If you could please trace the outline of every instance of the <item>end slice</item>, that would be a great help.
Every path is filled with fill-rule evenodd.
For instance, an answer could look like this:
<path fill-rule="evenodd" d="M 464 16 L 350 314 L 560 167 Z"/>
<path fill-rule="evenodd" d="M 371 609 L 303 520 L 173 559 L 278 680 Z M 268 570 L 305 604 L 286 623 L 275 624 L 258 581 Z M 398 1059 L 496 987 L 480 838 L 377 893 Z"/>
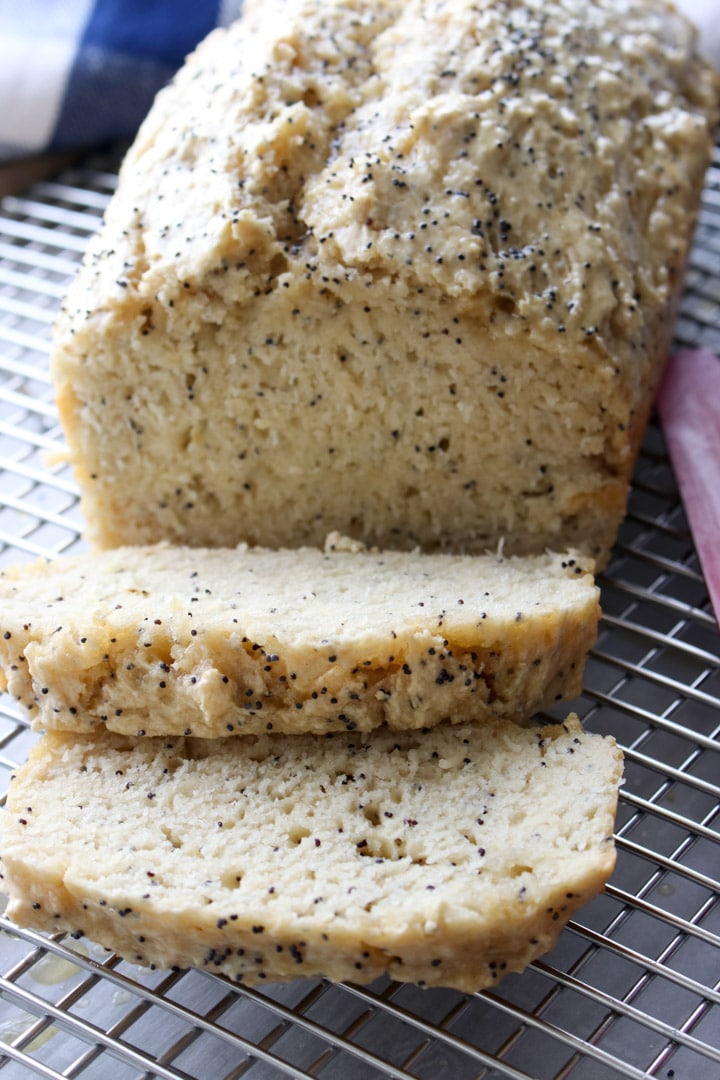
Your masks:
<path fill-rule="evenodd" d="M 441 725 L 426 733 L 378 731 L 371 735 L 263 736 L 240 739 L 130 739 L 105 732 L 86 736 L 52 733 L 43 737 L 11 782 L 2 828 L 2 874 L 10 897 L 8 915 L 19 924 L 51 931 L 80 931 L 137 964 L 206 968 L 246 983 L 318 976 L 366 983 L 384 973 L 397 980 L 475 992 L 549 950 L 572 913 L 601 889 L 614 867 L 613 825 L 623 758 L 612 739 L 586 734 L 574 716 L 563 725 L 530 729 L 498 721 L 481 727 Z"/>

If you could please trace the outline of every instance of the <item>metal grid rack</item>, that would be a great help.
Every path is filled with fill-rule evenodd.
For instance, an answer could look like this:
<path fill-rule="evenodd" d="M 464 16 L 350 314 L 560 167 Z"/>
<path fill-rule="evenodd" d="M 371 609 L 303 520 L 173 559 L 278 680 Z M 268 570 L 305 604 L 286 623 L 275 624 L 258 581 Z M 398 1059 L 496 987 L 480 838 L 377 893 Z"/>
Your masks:
<path fill-rule="evenodd" d="M 516 1080 L 720 1077 L 720 641 L 659 429 L 652 424 L 639 460 L 627 519 L 601 586 L 604 617 L 577 710 L 591 730 L 614 734 L 626 753 L 626 779 L 617 820 L 618 866 L 606 892 L 577 914 L 551 954 L 492 990 L 471 996 L 380 981 L 367 988 L 316 981 L 241 990 L 206 972 L 152 972 L 130 965 L 91 942 L 19 930 L 0 915 L 0 1071 L 3 1080 L 27 1076 L 129 1079 L 268 1080 L 285 1076 L 343 1080 L 414 1077 L 420 1080 Z M 117 159 L 113 156 L 67 170 L 57 181 L 36 183 L 23 197 L 7 197 L 0 207 L 0 567 L 27 558 L 82 550 L 81 523 L 73 478 L 53 456 L 62 445 L 47 368 L 50 326 L 69 280 L 115 184 Z M 720 151 L 710 172 L 677 332 L 678 343 L 720 349 Z M 0 697 L 0 790 L 33 741 L 12 700 Z"/>

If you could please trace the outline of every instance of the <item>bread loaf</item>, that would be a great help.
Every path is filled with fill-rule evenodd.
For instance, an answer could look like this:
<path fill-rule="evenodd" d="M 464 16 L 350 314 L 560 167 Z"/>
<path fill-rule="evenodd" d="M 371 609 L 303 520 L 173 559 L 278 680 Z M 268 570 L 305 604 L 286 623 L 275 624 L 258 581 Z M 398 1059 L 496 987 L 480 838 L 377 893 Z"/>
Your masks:
<path fill-rule="evenodd" d="M 253 3 L 238 25 L 212 34 L 157 100 L 122 168 L 119 187 L 57 324 L 52 370 L 92 544 L 104 546 L 169 539 L 193 545 L 317 546 L 334 529 L 383 547 L 483 551 L 504 538 L 509 553 L 578 547 L 604 561 L 624 510 L 628 480 L 667 345 L 716 118 L 717 79 L 694 52 L 694 34 L 665 0 L 325 0 Z"/>
<path fill-rule="evenodd" d="M 397 980 L 477 991 L 550 949 L 573 910 L 601 889 L 614 864 L 613 823 L 622 758 L 612 739 L 586 735 L 574 718 L 565 725 L 535 730 L 496 721 L 486 727 L 442 725 L 426 733 L 378 731 L 369 735 L 275 736 L 198 740 L 178 738 L 134 740 L 104 732 L 83 736 L 55 732 L 43 737 L 11 782 L 2 825 L 2 885 L 9 893 L 8 915 L 20 925 L 82 933 L 136 963 L 201 967 L 249 983 L 322 975 L 365 983 L 384 973 Z"/>
<path fill-rule="evenodd" d="M 449 716 L 456 722 L 499 716 L 520 718 L 580 692 L 586 656 L 595 639 L 599 614 L 598 595 L 587 560 L 571 556 L 516 557 L 430 555 L 343 549 L 343 538 L 331 537 L 327 550 L 195 549 L 169 546 L 121 549 L 29 565 L 0 575 L 0 679 L 25 706 L 36 728 L 86 731 L 100 724 L 127 734 L 223 736 L 238 732 L 366 730 L 385 722 L 395 729 L 429 726 Z"/>

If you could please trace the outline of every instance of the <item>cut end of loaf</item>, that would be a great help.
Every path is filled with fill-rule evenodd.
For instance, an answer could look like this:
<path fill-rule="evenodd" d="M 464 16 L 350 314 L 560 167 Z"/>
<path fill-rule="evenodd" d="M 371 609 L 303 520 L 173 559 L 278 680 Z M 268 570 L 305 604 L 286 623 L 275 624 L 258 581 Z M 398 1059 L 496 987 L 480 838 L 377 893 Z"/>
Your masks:
<path fill-rule="evenodd" d="M 614 865 L 613 822 L 623 760 L 612 739 L 585 734 L 573 716 L 564 725 L 530 730 L 497 723 L 490 729 L 444 726 L 423 734 L 378 732 L 369 737 L 336 734 L 324 738 L 267 736 L 242 740 L 131 740 L 116 736 L 45 735 L 11 783 L 3 830 L 3 875 L 10 897 L 9 915 L 22 925 L 84 933 L 134 962 L 159 966 L 201 967 L 247 983 L 319 976 L 366 983 L 384 973 L 397 980 L 470 991 L 488 987 L 549 949 L 573 911 L 601 890 Z"/>

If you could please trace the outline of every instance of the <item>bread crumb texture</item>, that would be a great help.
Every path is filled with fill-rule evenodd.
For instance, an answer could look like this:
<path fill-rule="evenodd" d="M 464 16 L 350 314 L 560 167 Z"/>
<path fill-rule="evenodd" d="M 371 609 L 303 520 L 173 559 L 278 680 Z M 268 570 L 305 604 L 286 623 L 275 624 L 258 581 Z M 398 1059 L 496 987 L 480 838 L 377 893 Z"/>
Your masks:
<path fill-rule="evenodd" d="M 549 949 L 573 911 L 601 889 L 614 864 L 613 823 L 622 758 L 612 739 L 586 735 L 574 717 L 565 724 L 540 730 L 498 722 L 490 728 L 441 726 L 429 732 L 279 736 L 213 740 L 175 738 L 134 740 L 115 734 L 44 736 L 11 782 L 3 823 L 2 875 L 10 897 L 8 915 L 20 925 L 85 934 L 139 964 L 204 968 L 249 983 L 319 975 L 365 983 L 384 973 L 395 979 L 472 991 L 488 986 Z"/>
<path fill-rule="evenodd" d="M 0 574 L 0 680 L 23 705 L 34 728 L 88 731 L 100 725 L 132 736 L 174 734 L 210 737 L 273 731 L 324 733 L 333 730 L 368 730 L 385 722 L 394 728 L 423 728 L 449 717 L 456 723 L 498 716 L 520 719 L 580 692 L 587 653 L 595 641 L 600 611 L 590 562 L 576 554 L 517 557 L 432 555 L 361 550 L 334 534 L 325 550 L 201 549 L 167 545 L 120 549 L 28 565 Z"/>
<path fill-rule="evenodd" d="M 672 7 L 656 0 L 342 0 L 252 3 L 238 25 L 214 32 L 158 98 L 122 168 L 119 188 L 56 326 L 52 373 L 93 544 L 101 546 L 171 539 L 194 545 L 233 545 L 242 540 L 273 547 L 320 543 L 332 529 L 387 547 L 483 550 L 504 537 L 511 552 L 578 546 L 604 560 L 624 510 L 628 480 L 667 344 L 717 116 L 717 78 L 695 52 L 694 32 Z"/>

